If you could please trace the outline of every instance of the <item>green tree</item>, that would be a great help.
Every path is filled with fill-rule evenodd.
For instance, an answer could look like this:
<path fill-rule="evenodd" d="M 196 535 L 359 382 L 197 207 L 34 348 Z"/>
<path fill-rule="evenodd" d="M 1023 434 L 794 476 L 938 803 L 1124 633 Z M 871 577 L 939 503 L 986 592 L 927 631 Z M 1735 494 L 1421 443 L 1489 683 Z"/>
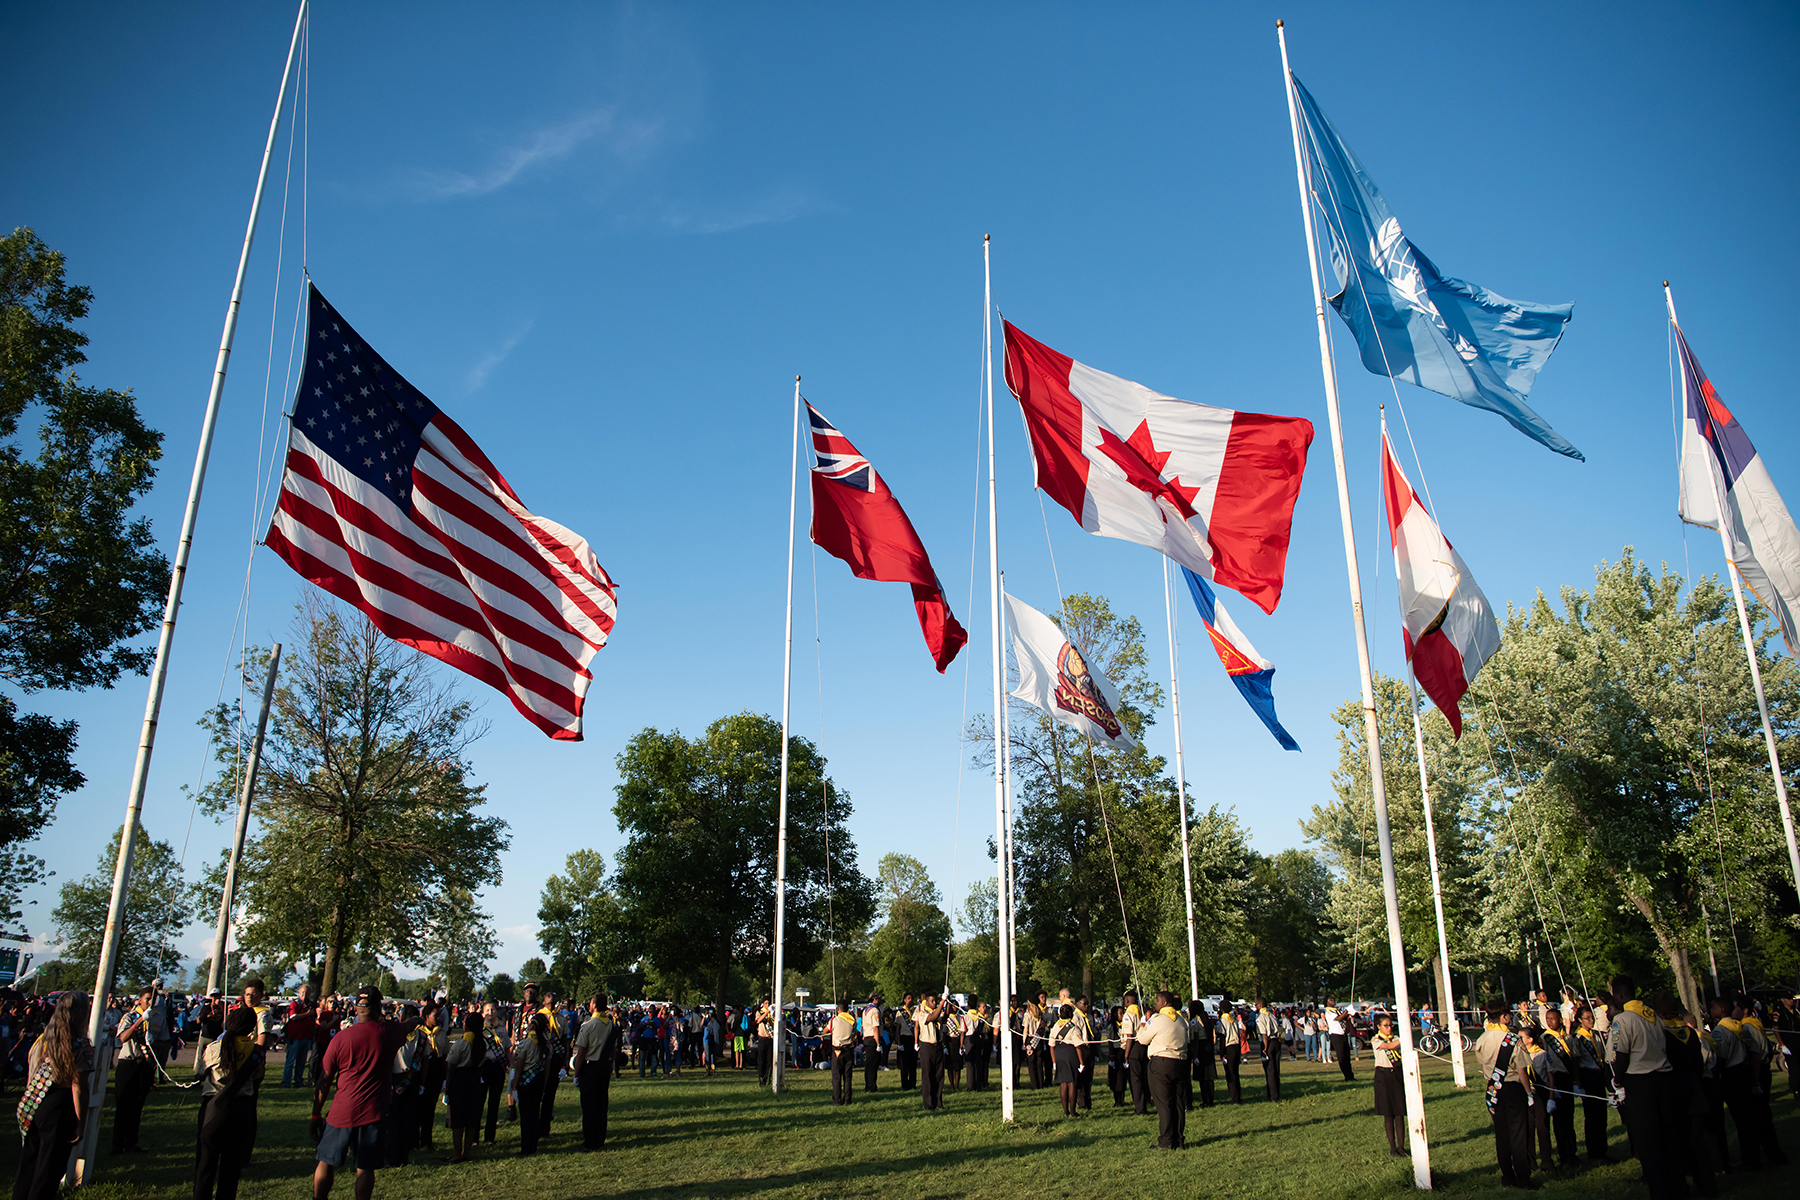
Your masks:
<path fill-rule="evenodd" d="M 1393 994 L 1387 946 L 1385 906 L 1361 704 L 1347 701 L 1332 714 L 1338 725 L 1339 763 L 1333 775 L 1334 800 L 1316 807 L 1300 826 L 1331 872 L 1332 882 L 1324 913 L 1329 943 L 1318 948 L 1338 979 L 1348 982 L 1354 957 L 1360 991 Z M 1480 869 L 1489 849 L 1478 803 L 1490 782 L 1484 745 L 1477 739 L 1455 740 L 1443 715 L 1434 709 L 1421 714 L 1452 970 L 1485 963 L 1490 949 L 1478 935 L 1487 898 Z M 1409 978 L 1434 990 L 1438 944 L 1409 688 L 1403 681 L 1377 674 L 1374 681 L 1401 923 Z"/>
<path fill-rule="evenodd" d="M 513 977 L 503 972 L 499 972 L 492 977 L 487 985 L 486 999 L 498 1003 L 515 1003 L 518 997 L 518 988 Z"/>
<path fill-rule="evenodd" d="M 521 985 L 533 983 L 541 984 L 550 974 L 549 969 L 542 958 L 536 956 L 527 959 L 520 969 L 518 978 Z"/>
<path fill-rule="evenodd" d="M 769 717 L 746 712 L 717 720 L 697 739 L 646 728 L 619 755 L 615 816 L 628 841 L 618 853 L 614 884 L 629 928 L 648 963 L 663 971 L 707 978 L 716 1002 L 723 1003 L 734 961 L 762 980 L 770 979 L 772 953 L 781 726 Z M 791 736 L 786 891 L 787 958 L 797 970 L 812 966 L 830 940 L 840 942 L 867 925 L 874 906 L 869 884 L 857 866 L 855 845 L 846 825 L 852 802 L 825 775 L 825 760 L 809 741 Z"/>
<path fill-rule="evenodd" d="M 130 508 L 152 485 L 162 437 L 141 422 L 131 393 L 83 386 L 72 369 L 86 360 L 87 337 L 72 325 L 86 316 L 93 293 L 65 281 L 64 258 L 23 227 L 0 239 L 0 679 L 23 691 L 111 687 L 122 673 L 146 670 L 152 652 L 126 643 L 156 624 L 169 566 L 154 544 L 148 519 L 129 519 Z M 20 890 L 42 878 L 42 861 L 14 849 L 41 831 L 59 799 L 86 782 L 73 763 L 77 723 L 19 712 L 13 698 L 0 696 L 0 925 L 17 922 Z M 36 434 L 37 455 L 28 459 L 23 441 L 26 428 Z"/>
<path fill-rule="evenodd" d="M 588 848 L 571 853 L 566 859 L 565 873 L 547 878 L 540 900 L 538 944 L 551 955 L 552 972 L 580 996 L 609 986 L 609 977 L 621 973 L 629 964 L 622 909 L 608 879 L 604 856 Z"/>
<path fill-rule="evenodd" d="M 1248 837 L 1234 813 L 1214 805 L 1204 812 L 1189 811 L 1189 852 L 1194 904 L 1196 965 L 1202 995 L 1243 990 L 1252 978 L 1251 943 L 1248 921 L 1251 864 L 1256 855 L 1248 846 Z M 1189 983 L 1185 890 L 1179 838 L 1163 854 L 1159 882 L 1158 928 L 1153 950 L 1146 957 L 1146 985 L 1167 986 L 1185 993 Z"/>
<path fill-rule="evenodd" d="M 464 936 L 467 931 L 444 927 L 459 918 L 447 899 L 501 881 L 500 854 L 510 844 L 505 820 L 482 814 L 483 788 L 471 781 L 464 752 L 486 729 L 473 721 L 471 708 L 423 655 L 386 637 L 360 613 L 345 614 L 310 595 L 297 620 L 297 646 L 285 657 L 274 697 L 258 787 L 260 834 L 246 847 L 243 904 L 249 920 L 242 944 L 299 961 L 321 961 L 323 991 L 337 989 L 341 959 L 353 951 L 414 962 L 431 942 Z M 233 706 L 222 706 L 202 720 L 225 767 L 241 761 L 251 725 Z M 230 769 L 222 770 L 202 797 L 221 813 L 234 806 L 239 783 Z M 246 667 L 260 680 L 259 652 Z"/>
<path fill-rule="evenodd" d="M 194 891 L 185 884 L 174 850 L 167 842 L 155 841 L 140 824 L 137 836 L 133 868 L 120 934 L 117 969 L 108 989 L 116 991 L 119 982 L 128 987 L 140 986 L 180 970 L 181 956 L 173 940 L 195 917 Z M 106 925 L 122 827 L 112 835 L 92 874 L 63 884 L 52 916 L 63 958 L 74 963 L 100 962 L 101 941 Z"/>
<path fill-rule="evenodd" d="M 487 964 L 497 954 L 498 940 L 492 927 L 490 915 L 480 910 L 473 895 L 466 888 L 451 886 L 443 891 L 436 919 L 421 940 L 423 959 L 442 980 L 451 1000 L 460 1001 L 473 997 L 479 980 L 485 978 Z"/>
<path fill-rule="evenodd" d="M 1096 967 L 1109 991 L 1131 978 L 1136 959 L 1156 959 L 1154 939 L 1161 924 L 1160 879 L 1168 847 L 1180 840 L 1173 782 L 1164 776 L 1165 761 L 1146 752 L 1142 739 L 1162 692 L 1149 678 L 1142 629 L 1136 618 L 1117 616 L 1106 599 L 1077 592 L 1067 598 L 1056 619 L 1072 643 L 1080 647 L 1090 667 L 1110 680 L 1122 696 L 1119 717 L 1137 742 L 1128 750 L 1094 747 L 1036 709 L 1015 702 L 1011 723 L 1016 805 L 1014 867 L 1019 893 L 1017 923 L 1032 954 L 1021 948 L 1021 970 L 1033 955 L 1061 980 L 1080 980 L 1080 992 L 1096 996 Z M 992 766 L 992 743 L 988 718 L 978 718 L 970 730 L 977 761 Z"/>
<path fill-rule="evenodd" d="M 997 915 L 998 880 L 996 876 L 970 883 L 968 894 L 958 914 L 958 924 L 967 937 L 951 949 L 950 990 L 969 993 L 990 1001 L 997 1001 L 999 989 Z"/>
<path fill-rule="evenodd" d="M 1285 1000 L 1305 997 L 1319 990 L 1322 983 L 1319 929 L 1326 912 L 1331 884 L 1330 872 L 1314 853 L 1290 848 L 1271 857 L 1253 853 L 1247 894 L 1250 971 L 1248 988 L 1264 999 Z"/>
<path fill-rule="evenodd" d="M 897 998 L 906 992 L 938 992 L 945 977 L 951 929 L 949 920 L 939 905 L 940 895 L 922 863 L 910 856 L 890 852 L 881 859 L 876 876 L 882 923 L 870 939 L 868 958 L 878 988 L 887 996 Z"/>
<path fill-rule="evenodd" d="M 1752 949 L 1768 962 L 1793 962 L 1800 919 L 1779 822 L 1771 816 L 1773 788 L 1739 627 L 1730 591 L 1706 576 L 1684 592 L 1684 580 L 1665 566 L 1655 574 L 1627 550 L 1617 564 L 1600 564 L 1592 592 L 1565 586 L 1559 614 L 1541 594 L 1526 608 L 1509 611 L 1501 649 L 1477 679 L 1479 735 L 1492 741 L 1499 786 L 1491 799 L 1495 859 L 1510 859 L 1509 870 L 1547 944 L 1597 974 L 1629 963 L 1629 940 L 1607 929 L 1642 922 L 1660 954 L 1659 972 L 1696 1011 L 1701 993 L 1693 958 L 1706 946 L 1702 904 L 1718 915 L 1729 892 L 1743 909 L 1767 909 L 1767 915 L 1744 926 L 1764 944 Z M 1785 761 L 1799 750 L 1800 676 L 1793 659 L 1770 654 L 1771 632 L 1756 609 L 1758 658 Z"/>

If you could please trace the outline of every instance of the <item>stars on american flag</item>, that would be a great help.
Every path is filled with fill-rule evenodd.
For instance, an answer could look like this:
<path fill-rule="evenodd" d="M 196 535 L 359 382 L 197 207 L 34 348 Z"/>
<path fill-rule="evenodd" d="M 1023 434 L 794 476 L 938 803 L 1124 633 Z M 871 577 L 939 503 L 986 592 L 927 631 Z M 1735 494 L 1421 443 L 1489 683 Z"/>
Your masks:
<path fill-rule="evenodd" d="M 308 320 L 323 353 L 312 358 L 297 388 L 293 422 L 318 451 L 405 509 L 410 505 L 413 463 L 419 452 L 424 428 L 437 414 L 437 408 L 385 362 L 314 290 Z"/>

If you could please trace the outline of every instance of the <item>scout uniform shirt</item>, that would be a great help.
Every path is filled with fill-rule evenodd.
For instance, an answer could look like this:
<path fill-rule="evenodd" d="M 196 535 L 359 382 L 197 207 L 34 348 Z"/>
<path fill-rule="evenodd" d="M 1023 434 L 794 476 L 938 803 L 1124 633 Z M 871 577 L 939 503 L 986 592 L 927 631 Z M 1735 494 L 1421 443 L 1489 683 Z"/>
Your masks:
<path fill-rule="evenodd" d="M 1610 1033 L 1607 1061 L 1612 1064 L 1620 1053 L 1629 1055 L 1628 1075 L 1640 1075 L 1672 1070 L 1666 1055 L 1664 1031 L 1656 1016 L 1638 1000 L 1631 1000 L 1624 1005 L 1624 1010 L 1613 1017 Z"/>
<path fill-rule="evenodd" d="M 871 1004 L 863 1011 L 862 1034 L 865 1040 L 879 1040 L 881 1025 L 881 1008 L 877 1005 Z"/>
<path fill-rule="evenodd" d="M 855 1022 L 848 1012 L 839 1010 L 833 1017 L 830 1024 L 831 1043 L 835 1050 L 853 1046 L 856 1039 Z"/>
<path fill-rule="evenodd" d="M 936 1045 L 940 1040 L 940 1028 L 937 1015 L 941 1008 L 929 1007 L 922 1003 L 914 1012 L 913 1017 L 918 1033 L 918 1041 L 924 1045 Z"/>
<path fill-rule="evenodd" d="M 584 1052 L 584 1065 L 588 1063 L 599 1064 L 606 1063 L 606 1055 L 616 1028 L 608 1015 L 603 1012 L 592 1016 L 582 1024 L 573 1041 L 573 1048 Z"/>
<path fill-rule="evenodd" d="M 1502 1045 L 1511 1032 L 1505 1024 L 1488 1021 L 1483 1033 L 1476 1043 L 1474 1051 L 1484 1078 L 1491 1080 L 1496 1066 Z M 1522 1040 L 1516 1040 L 1507 1067 L 1502 1083 L 1518 1083 L 1529 1091 L 1528 1058 Z"/>
<path fill-rule="evenodd" d="M 1185 1059 L 1187 1046 L 1187 1026 L 1174 1009 L 1165 1007 L 1140 1025 L 1133 1039 L 1138 1043 L 1147 1046 L 1149 1058 L 1162 1058 Z"/>
<path fill-rule="evenodd" d="M 1717 1062 L 1721 1069 L 1731 1069 L 1743 1064 L 1747 1057 L 1743 1041 L 1738 1035 L 1738 1031 L 1741 1027 L 1740 1023 L 1731 1017 L 1721 1018 L 1713 1031 L 1717 1046 Z"/>
<path fill-rule="evenodd" d="M 141 1008 L 135 1008 L 126 1014 L 119 1025 L 115 1035 L 123 1042 L 118 1057 L 118 1062 L 148 1060 L 152 1057 L 146 1035 L 149 1025 L 148 1012 Z"/>

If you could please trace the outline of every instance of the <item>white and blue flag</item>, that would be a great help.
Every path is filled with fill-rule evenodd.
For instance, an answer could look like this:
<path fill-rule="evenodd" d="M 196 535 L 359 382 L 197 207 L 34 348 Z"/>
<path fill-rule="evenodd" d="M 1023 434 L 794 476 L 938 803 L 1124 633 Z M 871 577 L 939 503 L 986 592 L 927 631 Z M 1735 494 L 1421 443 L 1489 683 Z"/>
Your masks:
<path fill-rule="evenodd" d="M 1499 414 L 1521 432 L 1557 452 L 1579 460 L 1585 457 L 1526 404 L 1526 397 L 1572 316 L 1573 304 L 1552 305 L 1510 300 L 1469 282 L 1441 274 L 1429 258 L 1406 237 L 1373 180 L 1297 78 L 1290 76 L 1298 106 L 1313 203 L 1320 216 L 1321 233 L 1335 276 L 1336 293 L 1327 297 L 1350 327 L 1366 368 Z"/>

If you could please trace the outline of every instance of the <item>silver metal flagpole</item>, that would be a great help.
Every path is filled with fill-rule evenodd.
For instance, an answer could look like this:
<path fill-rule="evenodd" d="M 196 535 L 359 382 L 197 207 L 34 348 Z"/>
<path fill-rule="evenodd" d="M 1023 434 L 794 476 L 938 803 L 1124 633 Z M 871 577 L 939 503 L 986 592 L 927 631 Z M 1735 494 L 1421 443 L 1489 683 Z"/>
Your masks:
<path fill-rule="evenodd" d="M 1016 897 L 1014 892 L 1013 859 L 1013 771 L 1010 754 L 1011 738 L 1010 701 L 1010 696 L 1003 709 L 1002 732 L 1005 769 L 1003 823 L 1005 837 L 998 854 L 999 880 L 1003 892 L 1006 938 L 1002 944 L 1008 957 L 1008 977 L 1012 991 L 1016 991 L 1018 980 L 1016 929 Z M 1002 656 L 1010 632 L 1002 607 Z M 1010 991 L 1001 997 L 1002 1005 L 1010 1005 Z M 1001 591 L 1005 591 L 1004 573 L 1001 571 Z M 1010 1010 L 1002 1016 L 1010 1018 Z"/>
<path fill-rule="evenodd" d="M 100 1051 L 92 1076 L 89 1106 L 91 1116 L 66 1180 L 76 1187 L 88 1179 L 98 1143 L 101 1110 L 110 1068 L 102 1037 L 103 1021 L 117 966 L 123 922 L 144 795 L 154 746 L 167 669 L 209 456 L 227 372 L 251 250 L 280 121 L 308 9 L 308 0 L 301 0 L 258 175 L 203 421 L 153 667 L 119 848 L 87 1031 L 90 1043 Z"/>
<path fill-rule="evenodd" d="M 1170 653 L 1171 694 L 1176 756 L 1176 763 L 1183 863 L 1186 924 L 1190 970 L 1190 1001 L 1198 998 L 1197 950 L 1191 872 L 1181 717 L 1179 702 L 1179 679 L 1176 631 L 1170 561 L 1163 556 L 1163 578 Z"/>
<path fill-rule="evenodd" d="M 1329 334 L 1319 268 L 1311 197 L 1282 20 L 1276 21 L 1302 209 L 1334 461 L 1360 679 L 1366 743 L 1381 862 L 1391 964 L 1395 994 L 1415 1186 L 1423 1191 L 1431 1188 L 1430 1162 L 1418 1058 L 1411 1033 L 1411 1007 L 1408 993 L 1378 721 L 1374 695 L 1345 462 L 1337 386 L 1331 358 Z"/>
<path fill-rule="evenodd" d="M 787 563 L 787 591 L 779 797 L 778 802 L 778 844 L 772 990 L 774 1014 L 773 1061 L 770 1074 L 772 1093 L 780 1094 L 784 1083 L 784 1043 L 785 1021 L 782 1005 L 785 958 L 785 864 L 787 849 L 787 825 L 793 629 L 793 573 L 797 503 L 798 458 L 801 422 L 800 375 L 795 376 L 792 422 L 792 453 L 790 467 L 790 514 Z M 840 997 L 832 996 L 833 1003 L 840 1003 Z"/>
<path fill-rule="evenodd" d="M 1730 579 L 1765 739 L 1795 887 L 1800 888 L 1800 846 L 1780 762 L 1777 742 L 1773 733 L 1741 583 L 1732 554 L 1731 544 L 1725 528 L 1726 512 L 1724 498 L 1719 492 L 1719 480 L 1716 472 L 1708 472 L 1712 475 L 1718 519 L 1718 529 Z M 1669 285 L 1665 279 L 1663 286 L 1670 323 L 1680 328 Z M 1685 368 L 1682 373 L 1684 413 L 1687 387 Z"/>
<path fill-rule="evenodd" d="M 992 639 L 992 674 L 994 703 L 996 851 L 1004 853 L 1008 834 L 1005 756 L 1008 750 L 1003 729 L 1006 717 L 1002 638 L 1001 591 L 997 530 L 997 494 L 995 472 L 993 363 L 992 340 L 991 235 L 984 235 L 984 365 L 985 369 L 990 571 L 990 623 Z M 1001 1041 L 1001 1105 L 1003 1124 L 1014 1120 L 1013 1059 L 1009 1005 L 1012 988 L 1009 968 L 1010 914 L 1004 887 L 997 905 L 999 974 Z"/>

